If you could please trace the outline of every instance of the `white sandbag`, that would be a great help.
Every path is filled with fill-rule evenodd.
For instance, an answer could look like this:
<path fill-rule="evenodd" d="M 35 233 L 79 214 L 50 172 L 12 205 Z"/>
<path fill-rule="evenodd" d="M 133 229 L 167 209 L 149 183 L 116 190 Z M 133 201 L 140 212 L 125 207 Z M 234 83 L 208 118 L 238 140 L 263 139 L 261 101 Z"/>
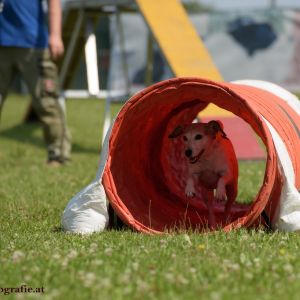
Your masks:
<path fill-rule="evenodd" d="M 90 233 L 97 231 L 103 231 L 107 227 L 108 221 L 108 215 L 106 203 L 106 198 L 104 189 L 102 185 L 98 181 L 94 181 L 73 197 L 68 204 L 63 213 L 62 220 L 62 225 L 64 230 L 68 232 L 85 234 Z"/>

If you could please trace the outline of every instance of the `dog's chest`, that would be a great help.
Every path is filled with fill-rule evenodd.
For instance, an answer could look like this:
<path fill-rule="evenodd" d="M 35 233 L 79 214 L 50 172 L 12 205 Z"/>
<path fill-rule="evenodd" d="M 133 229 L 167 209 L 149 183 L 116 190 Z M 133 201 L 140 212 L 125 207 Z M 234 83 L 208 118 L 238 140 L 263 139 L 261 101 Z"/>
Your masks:
<path fill-rule="evenodd" d="M 216 172 L 207 169 L 197 172 L 196 174 L 200 184 L 209 189 L 215 189 L 217 186 L 218 181 L 220 177 Z"/>
<path fill-rule="evenodd" d="M 197 176 L 197 180 L 198 179 L 200 184 L 209 189 L 215 189 L 217 186 L 218 181 L 221 175 L 219 163 L 219 159 L 215 158 L 211 159 L 208 160 L 204 159 L 203 159 L 199 161 L 195 164 L 194 165 L 190 165 L 190 170 L 193 174 Z"/>

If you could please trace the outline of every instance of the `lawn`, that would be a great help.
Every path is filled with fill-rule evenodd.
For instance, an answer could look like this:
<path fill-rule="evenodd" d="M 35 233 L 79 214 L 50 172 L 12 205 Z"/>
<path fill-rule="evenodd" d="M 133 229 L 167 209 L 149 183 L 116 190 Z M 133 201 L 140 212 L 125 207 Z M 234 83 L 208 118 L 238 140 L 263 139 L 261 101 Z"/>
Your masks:
<path fill-rule="evenodd" d="M 4 108 L 0 131 L 0 298 L 7 299 L 17 298 L 66 299 L 175 299 L 210 299 L 214 300 L 229 299 L 245 300 L 250 299 L 299 299 L 300 287 L 300 241 L 298 235 L 275 232 L 271 233 L 261 230 L 238 230 L 227 234 L 220 232 L 209 234 L 200 234 L 188 232 L 158 236 L 152 236 L 141 234 L 127 230 L 98 233 L 87 236 L 65 234 L 60 227 L 60 220 L 62 212 L 70 198 L 94 178 L 99 160 L 104 103 L 96 99 L 82 100 L 70 100 L 67 104 L 69 125 L 73 136 L 73 150 L 72 163 L 62 168 L 49 168 L 46 164 L 46 153 L 39 125 L 21 123 L 29 100 L 23 97 L 10 96 Z M 264 162 L 245 162 L 240 164 L 239 198 L 250 202 L 260 186 L 264 172 Z M 38 288 L 37 293 L 13 293 L 4 296 L 5 288 L 17 288 L 24 284 L 23 289 Z M 118 111 L 120 105 L 114 104 L 114 112 Z"/>

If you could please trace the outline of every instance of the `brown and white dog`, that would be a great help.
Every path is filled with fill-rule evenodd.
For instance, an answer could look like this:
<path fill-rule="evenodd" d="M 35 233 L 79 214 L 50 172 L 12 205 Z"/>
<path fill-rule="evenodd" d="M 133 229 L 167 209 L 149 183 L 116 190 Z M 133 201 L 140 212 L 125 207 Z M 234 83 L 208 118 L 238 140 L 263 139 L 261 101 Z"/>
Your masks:
<path fill-rule="evenodd" d="M 209 224 L 210 228 L 216 229 L 216 222 L 213 207 L 214 196 L 219 201 L 227 200 L 225 207 L 225 220 L 230 222 L 231 207 L 237 196 L 238 178 L 238 165 L 236 156 L 231 142 L 227 137 L 223 129 L 223 124 L 219 121 L 211 121 L 207 123 L 194 123 L 176 127 L 173 132 L 169 135 L 169 138 L 175 138 L 182 137 L 184 144 L 184 153 L 187 160 L 188 170 L 188 177 L 186 182 L 185 193 L 187 197 L 196 197 L 196 191 L 195 184 L 201 184 L 202 197 L 206 204 L 208 210 Z"/>

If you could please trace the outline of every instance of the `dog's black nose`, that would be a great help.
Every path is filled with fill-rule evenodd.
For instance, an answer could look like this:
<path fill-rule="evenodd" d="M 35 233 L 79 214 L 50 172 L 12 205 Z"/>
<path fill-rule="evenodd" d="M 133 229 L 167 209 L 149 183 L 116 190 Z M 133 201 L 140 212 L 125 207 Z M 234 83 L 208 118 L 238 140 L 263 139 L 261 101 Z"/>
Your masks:
<path fill-rule="evenodd" d="M 191 157 L 192 153 L 192 150 L 191 149 L 187 149 L 185 152 L 185 154 L 187 157 Z"/>

